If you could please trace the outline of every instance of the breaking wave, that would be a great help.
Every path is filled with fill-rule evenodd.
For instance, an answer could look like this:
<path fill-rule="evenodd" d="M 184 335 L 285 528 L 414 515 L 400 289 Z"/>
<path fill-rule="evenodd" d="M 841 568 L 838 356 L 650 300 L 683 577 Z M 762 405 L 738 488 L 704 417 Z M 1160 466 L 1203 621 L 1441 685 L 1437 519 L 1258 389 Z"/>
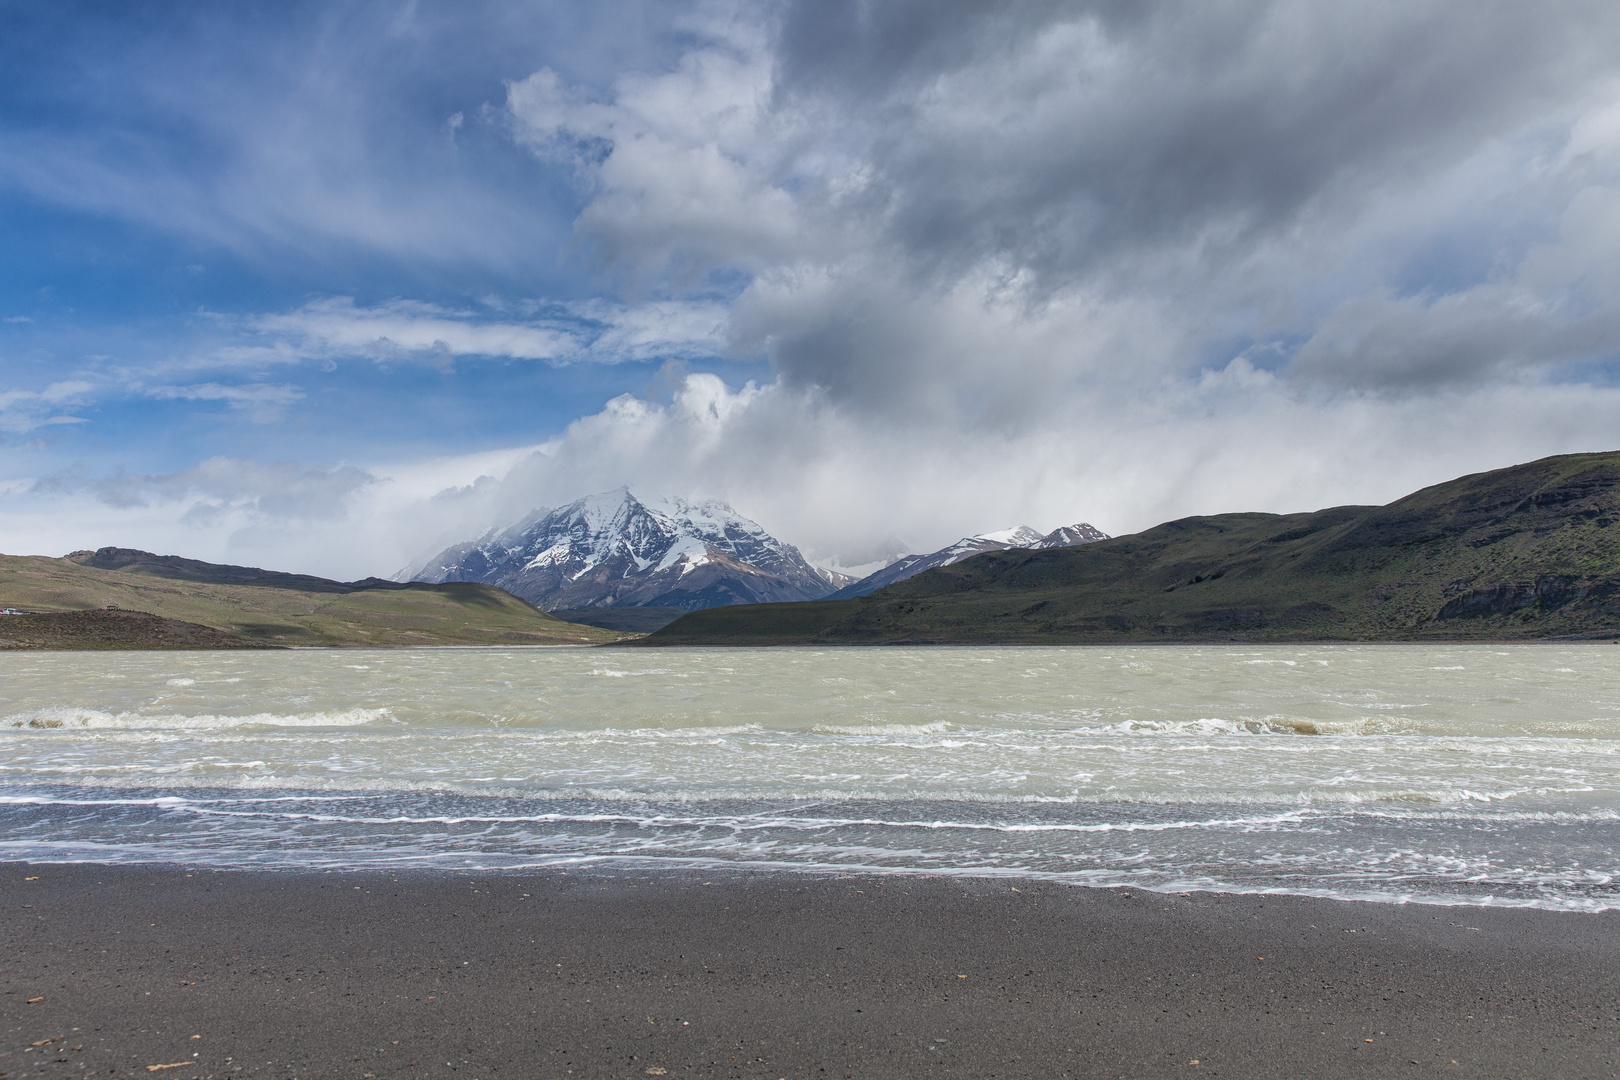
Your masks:
<path fill-rule="evenodd" d="M 204 714 L 194 715 L 118 712 L 69 707 L 53 707 L 8 715 L 0 720 L 0 726 L 32 730 L 116 730 L 207 731 L 254 727 L 297 728 L 357 727 L 393 720 L 393 712 L 386 708 L 364 708 L 296 714 L 258 713 L 237 716 Z"/>

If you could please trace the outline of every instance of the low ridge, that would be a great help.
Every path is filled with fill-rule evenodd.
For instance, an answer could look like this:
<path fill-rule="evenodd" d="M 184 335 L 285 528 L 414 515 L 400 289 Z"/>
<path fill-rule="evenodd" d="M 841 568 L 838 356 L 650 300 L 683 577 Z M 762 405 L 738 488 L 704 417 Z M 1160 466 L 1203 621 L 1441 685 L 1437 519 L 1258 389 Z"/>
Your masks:
<path fill-rule="evenodd" d="M 1620 637 L 1620 452 L 1553 457 L 1432 486 L 1383 507 L 1345 506 L 1304 514 L 1243 513 L 1181 519 L 1135 534 L 1063 549 L 994 551 L 913 577 L 857 599 L 733 608 L 687 615 L 645 640 L 645 644 L 901 643 L 1080 643 L 1262 641 L 1485 640 Z"/>
<path fill-rule="evenodd" d="M 47 648 L 217 648 L 261 646 L 415 646 L 486 644 L 596 644 L 622 639 L 623 633 L 563 622 L 494 586 L 476 583 L 402 583 L 373 578 L 352 582 L 199 561 L 131 549 L 108 547 L 60 558 L 0 556 L 0 608 L 20 609 L 29 614 L 0 616 L 0 649 Z"/>

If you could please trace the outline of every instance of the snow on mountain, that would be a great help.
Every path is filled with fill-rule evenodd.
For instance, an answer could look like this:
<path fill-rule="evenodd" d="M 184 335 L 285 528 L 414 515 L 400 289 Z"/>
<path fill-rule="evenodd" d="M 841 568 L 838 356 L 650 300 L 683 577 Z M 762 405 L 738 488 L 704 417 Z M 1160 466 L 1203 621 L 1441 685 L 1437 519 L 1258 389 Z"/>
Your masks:
<path fill-rule="evenodd" d="M 840 589 L 854 583 L 858 579 L 830 568 L 816 564 L 811 564 L 813 569 L 827 584 L 829 589 Z"/>
<path fill-rule="evenodd" d="M 840 599 L 864 596 L 883 587 L 935 568 L 947 566 L 986 552 L 1015 548 L 1032 549 L 1074 546 L 1107 539 L 1107 535 L 1086 522 L 1062 527 L 1044 535 L 1025 525 L 963 538 L 953 545 L 928 554 L 909 555 L 831 594 L 828 599 Z"/>
<path fill-rule="evenodd" d="M 831 572 L 809 565 L 794 546 L 782 542 L 720 501 L 691 502 L 677 497 L 641 500 L 623 489 L 580 499 L 558 509 L 536 511 L 514 526 L 450 548 L 411 573 L 410 579 L 429 582 L 476 581 L 494 584 L 546 610 L 598 607 L 674 607 L 689 610 L 730 604 L 818 599 L 840 586 Z"/>
<path fill-rule="evenodd" d="M 1043 535 L 1027 525 L 1020 525 L 1013 528 L 980 534 L 974 537 L 966 538 L 958 543 L 966 543 L 970 541 L 985 541 L 1002 544 L 1009 548 L 1022 548 L 1035 547 L 1044 539 Z"/>
<path fill-rule="evenodd" d="M 1019 544 L 1013 546 L 1028 547 L 1040 549 L 1075 546 L 1108 539 L 1109 536 L 1087 523 L 1080 523 L 1073 525 L 1063 526 L 1048 534 L 1035 544 Z"/>

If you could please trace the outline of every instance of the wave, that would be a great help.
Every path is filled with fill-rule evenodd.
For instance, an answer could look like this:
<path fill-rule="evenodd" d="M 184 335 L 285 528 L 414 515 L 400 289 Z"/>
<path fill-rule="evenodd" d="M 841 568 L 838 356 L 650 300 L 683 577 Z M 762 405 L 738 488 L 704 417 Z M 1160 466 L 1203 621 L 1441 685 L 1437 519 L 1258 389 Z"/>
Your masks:
<path fill-rule="evenodd" d="M 949 721 L 933 721 L 920 723 L 888 722 L 845 724 L 816 724 L 807 729 L 809 733 L 821 735 L 883 736 L 910 736 L 942 733 L 958 726 Z"/>
<path fill-rule="evenodd" d="M 383 778 L 344 775 L 290 777 L 267 774 L 237 776 L 209 772 L 192 775 L 52 776 L 34 785 L 13 775 L 0 782 L 0 805 L 199 804 L 220 799 L 236 803 L 442 798 L 474 801 L 486 806 L 543 804 L 593 807 L 588 814 L 626 820 L 647 815 L 623 808 L 661 807 L 654 817 L 707 818 L 709 807 L 754 806 L 777 821 L 801 818 L 803 807 L 899 807 L 923 805 L 969 807 L 988 813 L 999 807 L 1014 815 L 1058 814 L 1066 811 L 1159 814 L 1167 810 L 1195 813 L 1202 809 L 1216 816 L 1184 820 L 1235 821 L 1292 820 L 1299 815 L 1379 816 L 1408 821 L 1620 821 L 1620 807 L 1604 805 L 1567 806 L 1570 795 L 1593 794 L 1591 787 L 1517 787 L 1494 791 L 1454 788 L 1359 791 L 1200 792 L 1195 796 L 1104 791 L 1061 794 L 991 793 L 963 788 L 899 792 L 828 787 L 791 790 L 756 788 L 635 788 L 582 784 L 576 787 L 509 787 L 510 778 Z M 847 817 L 832 813 L 826 819 L 875 825 L 950 826 L 950 818 L 931 820 L 877 816 Z M 469 818 L 517 819 L 527 815 L 490 810 L 473 812 Z M 154 792 L 163 794 L 123 796 L 119 792 Z"/>
<path fill-rule="evenodd" d="M 688 678 L 689 674 L 665 668 L 640 669 L 634 670 L 610 668 L 594 668 L 589 674 L 594 677 L 621 678 L 636 676 L 656 675 L 671 676 L 678 678 Z"/>
<path fill-rule="evenodd" d="M 1097 728 L 1080 729 L 1126 735 L 1210 736 L 1383 735 L 1414 733 L 1417 729 L 1411 722 L 1381 717 L 1365 717 L 1343 720 L 1326 720 L 1270 715 L 1264 717 L 1231 719 L 1218 717 L 1203 717 L 1178 720 L 1129 719 Z"/>
<path fill-rule="evenodd" d="M 153 714 L 128 711 L 115 713 L 94 709 L 70 707 L 53 707 L 8 715 L 0 720 L 0 725 L 14 729 L 39 730 L 152 730 L 201 731 L 251 727 L 355 727 L 389 721 L 395 717 L 388 708 L 367 709 L 363 708 L 290 714 L 258 713 L 239 716 L 215 715 Z"/>

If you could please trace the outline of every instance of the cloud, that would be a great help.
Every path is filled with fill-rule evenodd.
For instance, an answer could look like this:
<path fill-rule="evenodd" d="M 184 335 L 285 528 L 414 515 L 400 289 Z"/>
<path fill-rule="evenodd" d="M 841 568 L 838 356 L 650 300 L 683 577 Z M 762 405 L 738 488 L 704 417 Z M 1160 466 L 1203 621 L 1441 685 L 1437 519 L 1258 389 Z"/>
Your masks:
<path fill-rule="evenodd" d="M 247 457 L 216 457 L 175 473 L 99 475 L 83 464 L 30 481 L 1 481 L 7 553 L 51 554 L 112 544 L 224 562 L 303 570 L 345 580 L 392 572 L 430 547 L 434 552 L 460 539 L 477 511 L 514 465 L 537 452 L 533 446 L 433 460 L 364 467 L 340 463 L 266 462 Z M 500 515 L 506 508 L 492 502 L 486 509 Z"/>
<path fill-rule="evenodd" d="M 1620 19 L 1608 5 L 1575 0 L 1531 13 L 1515 3 L 1421 3 L 1367 7 L 1252 0 L 1218 5 L 1164 0 L 1125 7 L 1106 3 L 999 3 L 954 10 L 920 5 L 791 4 L 780 41 L 775 98 L 781 111 L 837 118 L 838 141 L 863 160 L 874 224 L 921 270 L 966 274 L 986 260 L 1011 263 L 1052 287 L 1091 276 L 1118 282 L 1170 269 L 1161 260 L 1194 257 L 1208 269 L 1324 214 L 1336 218 L 1474 152 L 1481 144 L 1558 116 L 1614 74 Z"/>
<path fill-rule="evenodd" d="M 350 465 L 311 466 L 289 461 L 265 463 L 243 458 L 214 457 L 188 470 L 165 474 L 118 474 L 97 480 L 83 466 L 37 480 L 30 494 L 90 494 L 99 502 L 117 509 L 167 507 L 185 521 L 209 526 L 230 517 L 239 525 L 242 519 L 258 517 L 287 521 L 315 521 L 343 517 L 352 497 L 378 480 L 366 470 Z"/>
<path fill-rule="evenodd" d="M 93 388 L 90 383 L 80 380 L 63 380 L 51 384 L 39 391 L 16 390 L 0 391 L 0 431 L 20 433 L 46 426 L 85 423 L 83 418 L 61 414 L 58 410 L 82 406 Z"/>
<path fill-rule="evenodd" d="M 507 104 L 518 140 L 546 160 L 565 163 L 583 175 L 594 196 L 576 221 L 576 231 L 603 265 L 626 272 L 633 281 L 644 282 L 669 274 L 693 284 L 714 267 L 760 268 L 792 255 L 803 241 L 795 200 L 772 181 L 768 138 L 771 70 L 761 34 L 741 40 L 719 41 L 685 54 L 674 72 L 656 76 L 626 75 L 617 81 L 613 102 L 594 101 L 546 67 L 509 87 Z"/>
<path fill-rule="evenodd" d="M 1252 1 L 1213 7 L 1196 3 L 923 5 L 788 4 L 775 33 L 739 34 L 723 19 L 667 73 L 621 75 L 610 96 L 592 96 L 546 68 L 509 88 L 508 105 L 518 137 L 544 159 L 568 162 L 591 194 L 574 228 L 608 268 L 678 291 L 725 273 L 745 275 L 727 326 L 736 351 L 764 350 L 784 382 L 872 414 L 929 411 L 949 422 L 1034 423 L 1062 386 L 1149 387 L 1243 355 L 1317 384 L 1400 393 L 1615 359 L 1620 331 L 1603 287 L 1620 234 L 1619 14 L 1606 4 L 1562 2 L 1545 18 L 1504 2 L 1458 10 L 1445 2 L 1362 9 Z"/>
<path fill-rule="evenodd" d="M 647 302 L 633 307 L 605 300 L 550 305 L 520 304 L 516 307 L 546 309 L 522 321 L 499 317 L 500 312 L 476 311 L 402 299 L 364 307 L 345 296 L 312 301 L 295 311 L 258 315 L 241 322 L 261 343 L 232 345 L 221 352 L 222 358 L 255 363 L 312 359 L 332 360 L 358 357 L 380 362 L 410 362 L 445 367 L 462 357 L 541 361 L 557 365 L 578 362 L 616 362 L 715 355 L 727 348 L 722 332 L 727 317 L 724 307 L 706 300 Z"/>
<path fill-rule="evenodd" d="M 257 384 L 242 386 L 231 386 L 214 383 L 203 383 L 183 386 L 156 386 L 145 390 L 147 396 L 162 400 L 223 401 L 230 409 L 247 413 L 251 421 L 262 424 L 276 422 L 282 418 L 287 407 L 304 398 L 305 394 L 301 388 L 290 385 Z"/>

